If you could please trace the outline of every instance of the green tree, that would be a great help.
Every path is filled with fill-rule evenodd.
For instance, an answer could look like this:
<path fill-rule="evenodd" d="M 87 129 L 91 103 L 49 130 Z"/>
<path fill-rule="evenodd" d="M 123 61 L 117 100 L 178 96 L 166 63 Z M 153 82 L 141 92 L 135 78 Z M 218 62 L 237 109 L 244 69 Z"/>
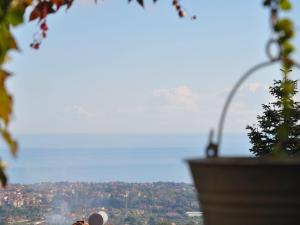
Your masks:
<path fill-rule="evenodd" d="M 137 219 L 136 218 L 132 216 L 127 216 L 129 217 L 126 217 L 124 222 L 127 224 L 132 225 L 136 225 L 137 223 Z"/>
<path fill-rule="evenodd" d="M 154 217 L 152 216 L 150 216 L 148 221 L 148 225 L 156 225 L 156 222 Z"/>
<path fill-rule="evenodd" d="M 300 102 L 295 101 L 294 97 L 297 92 L 297 80 L 291 80 L 287 78 L 284 80 L 280 80 L 274 81 L 274 84 L 269 89 L 270 94 L 275 98 L 275 101 L 262 105 L 263 111 L 262 115 L 257 116 L 257 124 L 252 126 L 248 125 L 246 129 L 249 130 L 248 136 L 252 145 L 250 151 L 256 156 L 260 156 L 269 155 L 275 153 L 277 148 L 279 147 L 284 150 L 283 153 L 289 155 L 295 155 L 300 153 L 300 126 L 299 122 L 300 118 Z M 279 142 L 279 137 L 280 134 L 289 137 L 283 142 Z M 285 112 L 283 106 L 285 103 L 289 108 L 288 112 Z M 288 97 L 284 98 L 285 95 L 288 90 Z M 278 142 L 282 146 L 277 146 Z M 283 84 L 288 85 L 284 88 Z M 286 125 L 288 129 L 284 129 Z"/>
<path fill-rule="evenodd" d="M 160 221 L 156 224 L 159 225 L 172 225 L 172 222 L 168 221 Z"/>

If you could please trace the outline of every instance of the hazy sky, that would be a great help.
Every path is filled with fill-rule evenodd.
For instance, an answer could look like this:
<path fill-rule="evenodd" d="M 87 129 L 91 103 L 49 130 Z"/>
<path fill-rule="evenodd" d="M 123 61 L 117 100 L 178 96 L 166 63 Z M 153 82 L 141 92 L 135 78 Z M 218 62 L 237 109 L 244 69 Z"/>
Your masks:
<path fill-rule="evenodd" d="M 74 6 L 68 11 L 49 17 L 48 22 L 50 28 L 47 38 L 38 52 L 29 47 L 34 33 L 38 28 L 36 23 L 28 23 L 15 31 L 22 53 L 13 54 L 13 61 L 6 66 L 16 75 L 7 83 L 15 99 L 15 112 L 11 130 L 16 133 L 136 133 L 207 132 L 211 127 L 215 127 L 221 108 L 229 89 L 242 73 L 251 66 L 266 59 L 264 52 L 265 43 L 271 36 L 268 18 L 268 11 L 262 7 L 262 0 L 245 1 L 241 0 L 223 1 L 185 0 L 181 2 L 191 15 L 196 14 L 199 20 L 179 19 L 171 5 L 171 0 L 161 0 L 154 6 L 149 0 L 145 11 L 134 3 L 128 5 L 126 0 L 107 0 L 94 6 L 93 0 L 76 0 Z M 269 99 L 266 89 L 273 79 L 281 77 L 278 65 L 256 74 L 243 86 L 230 111 L 226 131 L 243 132 L 247 123 L 252 123 L 260 109 L 259 105 Z M 292 18 L 297 22 L 299 32 L 300 18 L 300 4 L 296 4 Z M 297 47 L 300 42 L 298 37 L 295 41 Z M 299 71 L 293 74 L 299 77 Z M 300 60 L 300 53 L 295 56 Z"/>

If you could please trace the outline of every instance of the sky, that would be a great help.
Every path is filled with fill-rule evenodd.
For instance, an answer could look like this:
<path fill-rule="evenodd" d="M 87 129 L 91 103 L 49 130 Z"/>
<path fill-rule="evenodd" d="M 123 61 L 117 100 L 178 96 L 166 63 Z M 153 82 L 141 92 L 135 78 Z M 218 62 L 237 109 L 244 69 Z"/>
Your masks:
<path fill-rule="evenodd" d="M 267 40 L 272 36 L 269 25 L 269 12 L 262 7 L 261 0 L 245 1 L 240 0 L 224 1 L 211 0 L 207 1 L 185 0 L 181 2 L 190 15 L 197 15 L 197 20 L 180 19 L 172 7 L 171 0 L 161 0 L 155 5 L 149 0 L 144 10 L 135 3 L 128 4 L 126 0 L 104 0 L 95 5 L 93 0 L 75 0 L 74 6 L 68 11 L 63 10 L 59 13 L 48 17 L 49 35 L 37 52 L 29 47 L 38 26 L 35 22 L 28 23 L 14 30 L 21 52 L 12 54 L 12 61 L 5 66 L 15 74 L 8 82 L 8 87 L 14 98 L 14 117 L 10 128 L 13 133 L 21 134 L 104 133 L 205 133 L 216 127 L 222 106 L 229 91 L 237 79 L 252 66 L 267 59 L 264 50 Z M 242 86 L 229 111 L 225 132 L 243 133 L 247 124 L 253 124 L 257 114 L 262 111 L 260 105 L 270 100 L 267 90 L 273 79 L 280 78 L 279 64 L 256 73 Z M 296 22 L 299 32 L 300 20 L 300 4 L 293 1 L 295 5 L 292 17 Z M 294 40 L 295 45 L 299 47 L 299 37 Z M 293 77 L 298 77 L 299 72 L 293 71 Z M 300 60 L 299 51 L 294 57 Z"/>

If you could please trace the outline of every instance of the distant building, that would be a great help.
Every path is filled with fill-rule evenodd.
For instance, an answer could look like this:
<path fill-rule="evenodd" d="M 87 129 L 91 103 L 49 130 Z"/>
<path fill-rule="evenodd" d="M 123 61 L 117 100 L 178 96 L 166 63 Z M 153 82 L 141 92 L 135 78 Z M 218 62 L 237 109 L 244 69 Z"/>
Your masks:
<path fill-rule="evenodd" d="M 203 215 L 203 213 L 201 212 L 186 212 L 186 214 L 190 217 L 202 217 Z"/>
<path fill-rule="evenodd" d="M 77 221 L 77 222 L 72 225 L 89 225 L 83 221 Z"/>

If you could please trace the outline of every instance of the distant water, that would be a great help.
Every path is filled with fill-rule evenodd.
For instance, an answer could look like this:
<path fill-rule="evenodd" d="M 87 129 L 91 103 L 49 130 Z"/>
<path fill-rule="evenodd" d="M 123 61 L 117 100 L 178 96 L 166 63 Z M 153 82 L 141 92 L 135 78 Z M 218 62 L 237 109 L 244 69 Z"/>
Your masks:
<path fill-rule="evenodd" d="M 114 181 L 137 182 L 171 181 L 178 182 L 191 182 L 188 168 L 185 163 L 184 159 L 195 157 L 202 157 L 207 140 L 207 135 L 185 134 L 177 134 L 175 135 L 24 135 L 19 137 L 22 146 L 17 160 L 12 159 L 6 151 L 1 151 L 1 155 L 8 163 L 8 174 L 12 183 L 30 183 L 64 181 L 76 181 L 97 182 Z M 226 135 L 222 151 L 222 155 L 248 155 L 249 144 L 246 135 Z"/>

